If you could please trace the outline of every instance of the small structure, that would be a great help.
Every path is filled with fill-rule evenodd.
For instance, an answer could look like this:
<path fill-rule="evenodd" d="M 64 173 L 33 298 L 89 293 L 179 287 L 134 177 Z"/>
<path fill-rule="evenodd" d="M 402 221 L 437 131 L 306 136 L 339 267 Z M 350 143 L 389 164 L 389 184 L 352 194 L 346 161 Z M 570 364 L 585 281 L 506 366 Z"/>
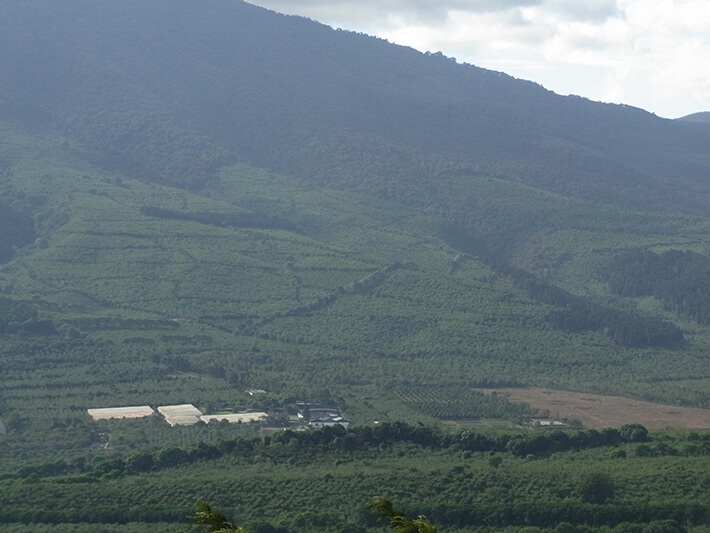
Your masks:
<path fill-rule="evenodd" d="M 547 418 L 535 418 L 530 420 L 533 427 L 540 428 L 556 429 L 560 429 L 568 427 L 568 425 L 560 421 L 555 420 Z"/>
<path fill-rule="evenodd" d="M 201 415 L 199 419 L 207 423 L 212 420 L 225 420 L 231 423 L 236 423 L 240 422 L 245 423 L 267 419 L 268 417 L 267 413 L 263 412 L 239 412 L 237 413 L 206 415 Z"/>
<path fill-rule="evenodd" d="M 154 414 L 154 410 L 149 406 L 145 405 L 146 406 L 132 406 L 120 407 L 98 408 L 88 409 L 88 414 L 95 420 L 118 418 L 140 418 L 150 416 Z"/>
<path fill-rule="evenodd" d="M 311 428 L 319 428 L 328 426 L 341 425 L 347 428 L 350 422 L 342 417 L 337 409 L 332 407 L 319 404 L 312 404 L 308 402 L 298 402 L 296 405 L 298 411 L 297 415 L 299 422 L 305 420 Z"/>
<path fill-rule="evenodd" d="M 181 404 L 177 405 L 159 406 L 158 411 L 166 420 L 171 426 L 182 425 L 193 425 L 197 423 L 202 415 L 201 411 L 191 404 Z"/>
<path fill-rule="evenodd" d="M 328 426 L 342 425 L 342 426 L 347 428 L 351 422 L 340 416 L 333 417 L 324 417 L 310 420 L 310 426 L 314 428 L 320 428 Z"/>

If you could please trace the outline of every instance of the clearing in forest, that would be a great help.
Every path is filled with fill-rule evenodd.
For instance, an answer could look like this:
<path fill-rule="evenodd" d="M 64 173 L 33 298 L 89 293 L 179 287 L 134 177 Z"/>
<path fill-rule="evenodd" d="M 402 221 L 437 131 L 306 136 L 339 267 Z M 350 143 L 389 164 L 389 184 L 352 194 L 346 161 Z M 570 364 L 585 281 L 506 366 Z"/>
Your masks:
<path fill-rule="evenodd" d="M 493 388 L 489 389 L 476 389 L 487 394 L 495 393 L 505 397 L 510 401 L 527 403 L 535 409 L 548 410 L 552 418 L 578 419 L 587 428 L 616 427 L 630 423 L 639 423 L 650 429 L 662 429 L 667 427 L 693 429 L 710 429 L 710 410 L 698 408 L 689 408 L 658 404 L 625 398 L 538 388 Z"/>

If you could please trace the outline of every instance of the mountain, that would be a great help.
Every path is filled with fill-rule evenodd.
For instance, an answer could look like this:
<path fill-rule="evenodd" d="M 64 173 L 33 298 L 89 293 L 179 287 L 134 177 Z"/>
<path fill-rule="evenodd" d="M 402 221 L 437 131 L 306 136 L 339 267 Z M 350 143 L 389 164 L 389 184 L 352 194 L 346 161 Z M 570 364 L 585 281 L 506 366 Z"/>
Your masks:
<path fill-rule="evenodd" d="M 672 205 L 684 209 L 702 209 L 707 203 L 705 151 L 710 137 L 679 122 L 663 120 L 641 110 L 556 95 L 535 84 L 454 61 L 439 54 L 429 55 L 367 36 L 338 31 L 309 20 L 279 15 L 239 1 L 223 0 L 201 5 L 185 0 L 174 2 L 108 2 L 75 1 L 59 4 L 40 0 L 0 7 L 3 57 L 1 116 L 28 125 L 49 127 L 86 145 L 91 159 L 147 178 L 199 187 L 221 163 L 239 160 L 293 173 L 312 183 L 369 191 L 382 186 L 372 175 L 385 168 L 391 182 L 394 168 L 399 178 L 391 195 L 425 194 L 431 180 L 409 152 L 453 160 L 455 176 L 481 170 L 508 179 L 599 202 L 636 207 Z M 437 171 L 437 183 L 446 188 L 455 178 Z M 365 145 L 356 150 L 343 150 L 343 145 Z M 426 201 L 435 202 L 438 196 L 429 194 Z M 347 165 L 348 173 L 333 171 Z"/>
<path fill-rule="evenodd" d="M 0 446 L 1 530 L 95 531 L 98 523 L 113 531 L 171 531 L 184 524 L 195 499 L 207 498 L 254 531 L 369 531 L 374 525 L 359 509 L 375 491 L 395 494 L 413 514 L 425 511 L 450 528 L 576 525 L 640 529 L 652 517 L 705 526 L 707 434 L 674 432 L 651 436 L 642 426 L 560 432 L 512 429 L 533 414 L 557 416 L 554 390 L 547 405 L 521 405 L 477 390 L 494 386 L 539 387 L 651 400 L 672 415 L 679 405 L 709 409 L 710 297 L 709 133 L 702 113 L 671 122 L 635 108 L 559 96 L 533 83 L 296 17 L 283 16 L 237 0 L 71 0 L 0 2 Z M 324 405 L 362 427 L 259 435 L 259 424 L 226 422 L 170 427 L 160 416 L 131 420 L 92 420 L 89 408 L 194 404 L 202 412 L 267 411 L 270 425 L 295 428 L 307 401 Z M 614 474 L 620 498 L 609 505 L 584 500 L 582 487 L 603 470 Z"/>

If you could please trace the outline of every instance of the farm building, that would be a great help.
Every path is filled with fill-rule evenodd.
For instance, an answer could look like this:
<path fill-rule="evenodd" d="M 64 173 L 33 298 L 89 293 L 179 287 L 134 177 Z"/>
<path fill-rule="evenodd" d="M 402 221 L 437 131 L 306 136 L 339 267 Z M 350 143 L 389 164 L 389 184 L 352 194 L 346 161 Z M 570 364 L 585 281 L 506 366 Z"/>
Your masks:
<path fill-rule="evenodd" d="M 324 427 L 329 426 L 341 425 L 347 428 L 350 423 L 351 422 L 339 416 L 333 417 L 326 417 L 314 419 L 310 420 L 310 426 L 314 428 L 320 428 Z"/>
<path fill-rule="evenodd" d="M 154 410 L 149 406 L 128 406 L 124 407 L 118 407 L 100 408 L 88 409 L 88 414 L 95 420 L 118 418 L 140 418 L 150 416 L 154 414 Z"/>
<path fill-rule="evenodd" d="M 266 419 L 269 416 L 264 412 L 240 412 L 236 413 L 213 415 L 203 415 L 199 418 L 206 423 L 212 420 L 225 420 L 231 423 L 243 422 L 244 423 Z"/>
<path fill-rule="evenodd" d="M 347 427 L 351 422 L 342 417 L 337 409 L 332 407 L 318 404 L 312 404 L 308 402 L 300 402 L 296 404 L 298 412 L 297 416 L 299 420 L 307 420 L 310 427 L 317 428 L 328 426 L 340 425 Z"/>
<path fill-rule="evenodd" d="M 181 404 L 179 405 L 158 406 L 158 411 L 166 420 L 171 426 L 180 425 L 192 425 L 198 422 L 202 415 L 201 411 L 191 404 Z"/>
<path fill-rule="evenodd" d="M 560 421 L 544 418 L 535 418 L 530 420 L 531 424 L 535 427 L 550 428 L 558 429 L 567 427 L 567 424 Z"/>

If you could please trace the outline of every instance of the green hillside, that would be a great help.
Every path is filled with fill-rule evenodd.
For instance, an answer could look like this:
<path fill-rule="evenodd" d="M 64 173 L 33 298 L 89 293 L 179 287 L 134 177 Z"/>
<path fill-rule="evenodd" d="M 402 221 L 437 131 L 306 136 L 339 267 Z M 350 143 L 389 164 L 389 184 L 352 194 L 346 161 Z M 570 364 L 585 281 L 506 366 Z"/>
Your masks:
<path fill-rule="evenodd" d="M 32 138 L 6 125 L 2 145 L 11 156 L 4 180 L 15 196 L 26 200 L 38 237 L 3 266 L 1 282 L 10 314 L 25 305 L 27 318 L 9 320 L 4 342 L 3 416 L 24 420 L 24 430 L 7 435 L 19 447 L 31 439 L 38 455 L 57 442 L 36 437 L 43 424 L 82 419 L 85 408 L 174 402 L 248 406 L 247 387 L 263 388 L 277 395 L 337 398 L 354 420 L 391 419 L 432 420 L 403 403 L 399 391 L 426 387 L 464 397 L 469 387 L 508 384 L 537 385 L 635 396 L 673 403 L 706 406 L 706 398 L 685 381 L 707 376 L 706 329 L 683 315 L 661 313 L 662 324 L 648 312 L 656 308 L 621 301 L 610 290 L 596 267 L 617 250 L 631 246 L 699 248 L 707 227 L 701 218 L 614 211 L 594 207 L 538 190 L 487 177 L 474 178 L 477 191 L 509 225 L 490 228 L 482 215 L 479 233 L 490 237 L 481 243 L 437 216 L 360 193 L 308 187 L 294 178 L 242 164 L 223 168 L 199 194 L 103 171 L 76 158 L 52 138 Z M 539 277 L 497 259 L 496 241 L 508 242 L 522 224 L 531 235 L 515 262 Z M 201 379 L 174 380 L 175 371 L 208 376 L 209 386 Z M 438 412 L 441 418 L 457 416 L 453 405 Z M 680 341 L 673 320 L 692 337 Z M 81 449 L 81 443 L 70 439 L 59 448 Z M 571 292 L 554 287 L 555 280 Z"/>
<path fill-rule="evenodd" d="M 706 209 L 709 131 L 691 122 L 664 120 L 638 109 L 555 95 L 538 85 L 470 65 L 462 65 L 439 54 L 425 54 L 364 35 L 338 31 L 309 20 L 276 14 L 237 0 L 221 0 L 198 5 L 188 0 L 172 2 L 131 0 L 98 4 L 89 0 L 58 3 L 41 0 L 0 5 L 1 117 L 37 131 L 50 128 L 80 142 L 86 158 L 145 179 L 200 188 L 220 165 L 240 159 L 295 175 L 312 184 L 332 184 L 404 200 L 436 204 L 452 185 L 452 176 L 473 176 L 477 171 L 595 201 L 631 207 Z"/>
<path fill-rule="evenodd" d="M 639 533 L 653 520 L 672 520 L 699 531 L 708 524 L 705 433 L 654 433 L 649 444 L 631 439 L 632 429 L 540 431 L 520 426 L 541 410 L 473 390 L 493 386 L 531 386 L 629 397 L 677 406 L 710 408 L 709 259 L 707 128 L 697 119 L 666 121 L 640 110 L 556 95 L 535 84 L 294 17 L 285 17 L 239 1 L 30 1 L 0 4 L 0 441 L 0 531 L 84 529 L 99 523 L 109 531 L 174 531 L 200 499 L 226 509 L 254 531 L 375 531 L 376 525 L 360 508 L 377 494 L 392 498 L 410 513 L 425 512 L 449 531 L 567 525 Z M 172 428 L 159 416 L 136 420 L 92 420 L 87 408 L 194 403 L 203 414 L 266 411 L 268 427 L 296 429 L 301 402 L 327 405 L 355 424 L 351 428 L 259 435 L 262 423 L 203 423 Z M 583 477 L 598 470 L 617 474 L 617 501 L 602 507 L 584 499 Z M 484 424 L 508 431 L 444 431 L 448 426 L 476 428 Z"/>

